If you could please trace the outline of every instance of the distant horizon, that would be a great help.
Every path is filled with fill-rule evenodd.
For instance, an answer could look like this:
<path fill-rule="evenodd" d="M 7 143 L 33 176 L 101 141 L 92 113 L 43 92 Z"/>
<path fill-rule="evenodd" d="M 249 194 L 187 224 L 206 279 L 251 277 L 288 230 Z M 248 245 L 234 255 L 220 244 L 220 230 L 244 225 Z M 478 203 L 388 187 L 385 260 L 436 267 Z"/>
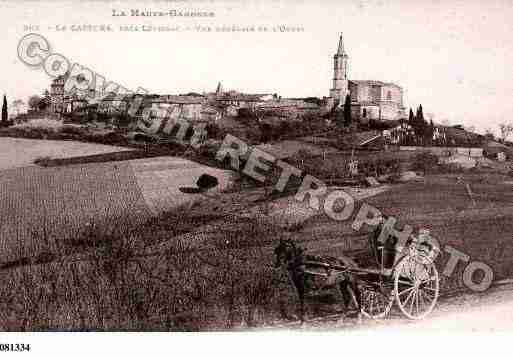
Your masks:
<path fill-rule="evenodd" d="M 332 62 L 340 33 L 344 34 L 345 47 L 349 57 L 349 80 L 372 80 L 395 83 L 404 89 L 404 106 L 414 110 L 422 103 L 426 115 L 433 114 L 435 124 L 447 120 L 454 125 L 475 126 L 477 132 L 483 133 L 489 127 L 495 134 L 499 123 L 508 121 L 513 109 L 513 74 L 510 69 L 513 62 L 513 25 L 509 20 L 513 15 L 513 5 L 505 1 L 495 0 L 484 4 L 477 1 L 452 1 L 449 5 L 435 0 L 414 2 L 403 1 L 349 1 L 342 3 L 328 1 L 322 5 L 306 0 L 298 4 L 292 0 L 196 2 L 183 4 L 156 2 L 95 2 L 93 7 L 86 2 L 59 1 L 60 12 L 55 11 L 55 2 L 30 3 L 9 1 L 0 2 L 0 22 L 5 34 L 0 41 L 5 54 L 0 60 L 2 66 L 1 91 L 6 94 L 9 103 L 19 98 L 26 102 L 29 96 L 41 93 L 50 86 L 51 78 L 40 69 L 30 69 L 16 57 L 17 43 L 27 32 L 23 25 L 39 25 L 41 34 L 49 40 L 53 50 L 134 91 L 141 86 L 151 93 L 174 94 L 213 92 L 220 81 L 225 89 L 249 93 L 276 93 L 285 98 L 328 97 L 332 78 Z M 282 25 L 305 30 L 297 32 L 259 33 L 236 32 L 232 33 L 201 32 L 108 32 L 55 31 L 55 27 L 61 24 L 110 24 L 115 28 L 127 25 L 144 24 L 156 27 L 173 25 L 211 27 L 226 25 L 249 26 L 267 26 Z M 135 8 L 158 11 L 171 8 L 187 7 L 215 12 L 216 17 L 188 19 L 113 17 L 111 11 Z"/>

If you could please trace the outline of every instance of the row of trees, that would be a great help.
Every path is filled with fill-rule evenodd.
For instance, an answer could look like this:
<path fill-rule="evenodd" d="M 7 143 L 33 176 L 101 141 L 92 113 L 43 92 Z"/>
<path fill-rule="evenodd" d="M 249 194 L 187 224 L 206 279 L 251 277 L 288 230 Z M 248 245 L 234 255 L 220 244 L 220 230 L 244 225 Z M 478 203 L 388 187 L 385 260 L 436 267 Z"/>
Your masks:
<path fill-rule="evenodd" d="M 23 113 L 25 106 L 25 102 L 20 99 L 14 99 L 8 106 L 7 98 L 4 94 L 3 99 L 1 112 L 0 127 L 9 126 L 12 122 L 9 118 L 9 114 L 11 114 L 11 117 L 15 117 Z M 40 111 L 45 109 L 50 102 L 50 94 L 46 89 L 42 96 L 36 95 L 30 96 L 27 102 L 27 105 L 30 110 L 36 111 Z"/>
<path fill-rule="evenodd" d="M 420 138 L 427 140 L 432 139 L 435 128 L 432 120 L 427 121 L 424 116 L 422 105 L 418 106 L 415 116 L 411 107 L 410 109 L 408 123 L 414 130 L 416 135 Z M 336 118 L 338 127 L 350 127 L 353 123 L 351 108 L 351 99 L 349 93 L 345 99 L 344 105 L 342 113 L 339 113 Z"/>
<path fill-rule="evenodd" d="M 414 115 L 413 111 L 410 107 L 409 114 L 408 123 L 414 131 L 416 136 L 422 144 L 430 141 L 433 139 L 433 135 L 435 131 L 435 127 L 433 122 L 431 119 L 429 122 L 425 119 L 422 104 L 420 104 L 416 111 L 416 114 Z"/>
<path fill-rule="evenodd" d="M 409 114 L 408 123 L 414 131 L 415 135 L 415 142 L 422 144 L 432 143 L 433 139 L 433 136 L 435 132 L 435 126 L 432 119 L 426 121 L 422 105 L 421 103 L 416 110 L 416 114 L 410 107 Z M 344 128 L 350 127 L 353 123 L 351 108 L 351 99 L 349 94 L 345 97 L 344 107 L 342 113 L 339 112 L 336 117 L 336 122 L 339 127 Z M 513 124 L 509 123 L 502 123 L 498 125 L 499 133 L 499 141 L 503 143 L 513 134 Z M 473 127 L 466 130 L 470 132 L 475 132 L 475 128 Z"/>
<path fill-rule="evenodd" d="M 15 99 L 8 105 L 7 99 L 5 95 L 4 96 L 2 106 L 2 110 L 1 125 L 4 126 L 9 122 L 9 112 L 11 115 L 11 117 L 15 117 L 24 113 L 25 108 L 34 111 L 42 111 L 46 109 L 50 103 L 50 94 L 48 90 L 45 90 L 42 95 L 33 95 L 29 97 L 27 103 L 21 99 Z"/>

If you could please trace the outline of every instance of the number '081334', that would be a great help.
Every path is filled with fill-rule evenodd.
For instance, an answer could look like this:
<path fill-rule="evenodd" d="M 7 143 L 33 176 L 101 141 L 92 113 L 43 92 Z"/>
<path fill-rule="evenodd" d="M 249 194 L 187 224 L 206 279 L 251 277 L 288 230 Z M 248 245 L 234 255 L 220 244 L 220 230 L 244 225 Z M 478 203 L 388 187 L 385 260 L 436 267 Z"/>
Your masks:
<path fill-rule="evenodd" d="M 14 344 L 0 343 L 0 352 L 21 352 L 30 351 L 30 344 L 23 344 L 17 343 L 19 344 Z"/>

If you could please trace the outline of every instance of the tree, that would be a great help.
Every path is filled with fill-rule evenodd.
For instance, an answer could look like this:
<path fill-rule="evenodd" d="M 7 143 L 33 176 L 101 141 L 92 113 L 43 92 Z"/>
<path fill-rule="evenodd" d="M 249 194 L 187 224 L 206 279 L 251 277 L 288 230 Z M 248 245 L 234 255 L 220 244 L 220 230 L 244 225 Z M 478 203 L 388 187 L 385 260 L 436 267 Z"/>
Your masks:
<path fill-rule="evenodd" d="M 495 139 L 495 136 L 491 129 L 489 128 L 488 127 L 485 131 L 485 139 L 492 141 L 496 140 Z"/>
<path fill-rule="evenodd" d="M 513 134 L 513 124 L 511 124 L 501 123 L 500 125 L 499 123 L 500 138 L 501 142 L 505 142 L 508 137 L 512 134 Z"/>
<path fill-rule="evenodd" d="M 21 112 L 24 105 L 24 101 L 20 99 L 17 99 L 12 102 L 12 107 L 16 115 L 19 115 Z"/>
<path fill-rule="evenodd" d="M 5 125 L 8 121 L 8 109 L 6 96 L 4 94 L 2 108 L 2 112 L 1 117 L 2 125 Z"/>
<path fill-rule="evenodd" d="M 429 133 L 428 124 L 424 117 L 422 105 L 420 105 L 417 109 L 416 115 L 413 122 L 412 126 L 418 139 L 422 141 L 429 138 Z"/>
<path fill-rule="evenodd" d="M 426 138 L 428 141 L 432 141 L 433 140 L 433 136 L 435 131 L 435 126 L 432 119 L 431 119 L 428 126 L 427 125 L 426 132 Z"/>
<path fill-rule="evenodd" d="M 414 123 L 415 119 L 413 112 L 413 111 L 410 107 L 409 117 L 408 121 L 411 126 Z"/>
<path fill-rule="evenodd" d="M 345 100 L 343 114 L 344 127 L 349 127 L 352 123 L 351 104 L 351 99 L 349 94 L 347 94 Z"/>
<path fill-rule="evenodd" d="M 422 104 L 420 104 L 417 110 L 416 118 L 419 122 L 420 124 L 420 121 L 424 122 L 424 116 L 423 111 Z"/>
<path fill-rule="evenodd" d="M 31 110 L 38 110 L 42 99 L 41 97 L 37 95 L 32 95 L 28 100 L 28 105 Z"/>

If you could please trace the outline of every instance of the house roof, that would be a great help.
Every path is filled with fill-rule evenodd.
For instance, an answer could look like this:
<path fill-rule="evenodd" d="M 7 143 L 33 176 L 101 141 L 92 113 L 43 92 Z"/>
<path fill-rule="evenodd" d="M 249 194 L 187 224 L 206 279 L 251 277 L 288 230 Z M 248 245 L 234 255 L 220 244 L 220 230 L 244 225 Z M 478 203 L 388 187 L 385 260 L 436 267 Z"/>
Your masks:
<path fill-rule="evenodd" d="M 204 97 L 194 96 L 165 95 L 143 95 L 143 101 L 146 103 L 156 103 L 179 104 L 200 104 L 204 102 Z M 139 96 L 141 95 L 131 94 L 121 95 L 113 93 L 110 93 L 103 98 L 102 98 L 101 102 L 116 101 L 121 101 L 128 102 L 133 101 L 135 97 Z"/>
<path fill-rule="evenodd" d="M 233 94 L 227 93 L 222 96 L 217 99 L 217 100 L 222 101 L 234 101 L 253 102 L 257 102 L 262 101 L 264 96 L 269 96 L 272 94 Z"/>
<path fill-rule="evenodd" d="M 157 103 L 178 104 L 202 104 L 205 100 L 203 96 L 190 96 L 168 95 L 159 95 L 161 96 L 153 97 L 146 100 L 151 103 Z"/>
<path fill-rule="evenodd" d="M 351 105 L 354 106 L 372 106 L 379 107 L 379 103 L 372 101 L 359 101 L 353 102 L 352 100 Z"/>
<path fill-rule="evenodd" d="M 265 102 L 259 105 L 258 107 L 263 108 L 282 108 L 293 107 L 305 109 L 318 109 L 319 107 L 317 104 L 301 100 L 287 99 L 283 99 L 279 100 L 276 100 Z"/>

